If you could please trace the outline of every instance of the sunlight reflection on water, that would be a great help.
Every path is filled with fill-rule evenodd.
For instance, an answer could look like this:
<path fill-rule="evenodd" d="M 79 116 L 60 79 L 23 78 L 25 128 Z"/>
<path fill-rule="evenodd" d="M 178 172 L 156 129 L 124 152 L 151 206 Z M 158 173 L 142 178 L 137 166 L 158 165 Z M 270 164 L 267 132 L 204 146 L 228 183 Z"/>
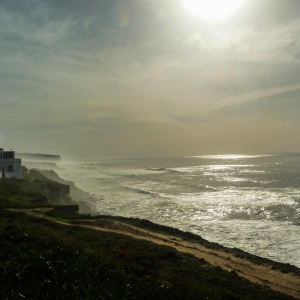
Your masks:
<path fill-rule="evenodd" d="M 207 239 L 231 247 L 237 247 L 249 252 L 272 259 L 300 266 L 300 156 L 277 156 L 265 155 L 261 156 L 235 155 L 215 156 L 164 159 L 132 160 L 126 160 L 98 162 L 93 161 L 68 165 L 60 173 L 63 178 L 70 178 L 82 189 L 99 196 L 97 204 L 97 211 L 102 214 L 121 215 L 127 217 L 137 217 L 198 234 Z"/>

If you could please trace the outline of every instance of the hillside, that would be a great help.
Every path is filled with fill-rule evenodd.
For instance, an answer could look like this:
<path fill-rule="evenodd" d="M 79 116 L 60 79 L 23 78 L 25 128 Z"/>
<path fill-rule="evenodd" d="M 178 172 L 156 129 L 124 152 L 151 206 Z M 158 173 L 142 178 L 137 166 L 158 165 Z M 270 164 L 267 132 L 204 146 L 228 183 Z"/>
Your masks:
<path fill-rule="evenodd" d="M 40 154 L 32 153 L 16 153 L 16 157 L 18 157 L 22 159 L 28 160 L 39 161 L 56 161 L 61 160 L 61 159 L 60 155 L 44 154 L 38 153 Z"/>
<path fill-rule="evenodd" d="M 144 220 L 105 216 L 92 217 L 78 214 L 78 205 L 60 206 L 53 205 L 68 197 L 68 186 L 53 181 L 45 177 L 39 172 L 35 170 L 30 172 L 21 180 L 0 180 L 0 278 L 2 285 L 0 292 L 0 299 L 186 299 L 300 299 L 299 282 L 299 269 L 288 265 L 276 263 L 249 254 L 237 249 L 229 249 L 217 244 L 208 242 L 200 237 L 171 228 L 160 226 Z M 56 195 L 58 199 L 49 199 Z"/>
<path fill-rule="evenodd" d="M 70 186 L 50 180 L 38 171 L 33 169 L 29 171 L 25 168 L 23 168 L 23 179 L 4 179 L 0 180 L 0 208 L 19 207 L 38 207 L 48 205 L 70 205 L 75 203 L 70 196 Z"/>

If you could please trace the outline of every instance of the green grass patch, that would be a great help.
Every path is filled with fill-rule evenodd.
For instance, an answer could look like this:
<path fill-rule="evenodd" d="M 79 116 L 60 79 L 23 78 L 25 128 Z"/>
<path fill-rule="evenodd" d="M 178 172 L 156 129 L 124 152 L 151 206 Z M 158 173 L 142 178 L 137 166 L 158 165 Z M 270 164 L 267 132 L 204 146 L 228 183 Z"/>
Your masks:
<path fill-rule="evenodd" d="M 50 203 L 48 195 L 54 195 L 61 196 L 59 191 L 64 191 L 68 194 L 69 187 L 53 181 L 48 179 L 36 170 L 32 170 L 21 179 L 0 179 L 0 208 L 31 208 L 45 206 L 49 206 Z"/>
<path fill-rule="evenodd" d="M 67 193 L 67 186 L 49 180 L 36 170 L 32 170 L 21 179 L 0 179 L 0 280 L 1 284 L 0 299 L 98 299 L 173 299 L 218 299 L 222 300 L 249 299 L 294 299 L 292 298 L 251 283 L 238 277 L 234 272 L 230 273 L 214 267 L 191 255 L 181 253 L 170 247 L 155 244 L 147 241 L 135 239 L 121 234 L 99 231 L 82 227 L 80 224 L 89 224 L 91 220 L 104 226 L 116 220 L 131 225 L 157 232 L 161 232 L 185 239 L 200 242 L 212 248 L 224 248 L 218 244 L 210 243 L 200 237 L 171 228 L 162 226 L 140 219 L 104 216 L 92 217 L 88 215 L 78 215 L 78 205 L 60 206 L 50 205 L 46 194 Z M 31 216 L 19 212 L 4 210 L 4 208 L 37 208 L 52 207 L 55 209 L 45 212 L 46 216 L 73 224 L 68 226 L 56 223 L 45 218 Z M 240 255 L 246 255 L 239 251 Z"/>
<path fill-rule="evenodd" d="M 89 229 L 77 226 L 65 226 L 45 219 L 31 217 L 14 212 L 0 210 L 0 278 L 1 282 L 0 299 L 56 299 L 293 299 L 249 283 L 236 275 L 211 266 L 204 261 L 189 255 L 183 254 L 170 247 L 162 246 L 114 233 L 108 233 Z"/>

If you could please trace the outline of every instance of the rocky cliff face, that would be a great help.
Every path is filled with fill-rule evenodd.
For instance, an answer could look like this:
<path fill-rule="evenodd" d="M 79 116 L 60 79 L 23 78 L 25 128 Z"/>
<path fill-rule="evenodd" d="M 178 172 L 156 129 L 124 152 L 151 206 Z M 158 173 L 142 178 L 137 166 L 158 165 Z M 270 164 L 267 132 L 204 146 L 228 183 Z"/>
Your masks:
<path fill-rule="evenodd" d="M 70 188 L 67 184 L 62 184 L 46 178 L 43 174 L 36 170 L 29 170 L 24 167 L 22 168 L 23 174 L 23 179 L 0 179 L 0 208 L 4 208 L 17 207 L 21 208 L 32 207 L 41 207 L 49 205 L 72 205 L 77 204 L 70 198 Z"/>
<path fill-rule="evenodd" d="M 36 169 L 31 169 L 29 173 L 24 170 L 23 175 L 28 173 L 28 177 L 33 179 L 32 181 L 35 187 L 35 191 L 40 194 L 47 199 L 49 204 L 60 205 L 72 205 L 76 204 L 79 205 L 79 213 L 84 214 L 93 214 L 95 210 L 94 205 L 95 199 L 88 193 L 76 187 L 74 183 L 70 181 L 65 180 L 59 177 L 58 174 L 51 170 L 51 171 Z"/>
<path fill-rule="evenodd" d="M 28 176 L 35 179 L 32 180 L 32 184 L 35 190 L 43 196 L 47 198 L 49 204 L 60 205 L 71 205 L 75 204 L 70 195 L 70 186 L 53 181 L 44 176 L 44 175 L 37 170 L 34 169 L 29 171 Z"/>
<path fill-rule="evenodd" d="M 89 193 L 82 190 L 75 186 L 74 182 L 66 180 L 63 179 L 59 177 L 59 175 L 52 170 L 39 170 L 41 169 L 37 170 L 43 174 L 43 175 L 49 179 L 62 184 L 64 185 L 68 185 L 70 188 L 70 194 L 72 199 L 75 203 L 79 205 L 79 213 L 84 214 L 93 214 L 95 211 L 95 199 Z"/>
<path fill-rule="evenodd" d="M 39 186 L 39 192 L 48 199 L 49 203 L 57 205 L 67 205 L 74 204 L 74 203 L 71 198 L 70 193 L 70 187 L 66 185 L 56 184 L 57 185 L 49 184 L 43 184 Z"/>
<path fill-rule="evenodd" d="M 56 161 L 61 160 L 61 159 L 60 155 L 41 154 L 27 153 L 15 153 L 16 157 L 27 160 L 38 161 Z"/>

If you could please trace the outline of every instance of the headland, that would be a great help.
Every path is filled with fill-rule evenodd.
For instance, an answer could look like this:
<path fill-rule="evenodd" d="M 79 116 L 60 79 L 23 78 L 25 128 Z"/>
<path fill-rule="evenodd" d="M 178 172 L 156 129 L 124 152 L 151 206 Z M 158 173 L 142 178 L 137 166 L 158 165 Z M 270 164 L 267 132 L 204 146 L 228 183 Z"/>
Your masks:
<path fill-rule="evenodd" d="M 199 299 L 300 299 L 300 270 L 293 266 L 276 262 L 249 254 L 241 250 L 226 248 L 216 243 L 211 243 L 199 236 L 172 228 L 158 225 L 145 220 L 100 215 L 92 217 L 82 203 L 89 195 L 83 192 L 73 199 L 70 194 L 75 191 L 76 187 L 59 178 L 55 172 L 44 172 L 24 169 L 23 179 L 0 179 L 0 196 L 1 280 L 3 287 L 0 293 L 2 299 L 52 299 L 56 294 L 58 299 Z"/>

